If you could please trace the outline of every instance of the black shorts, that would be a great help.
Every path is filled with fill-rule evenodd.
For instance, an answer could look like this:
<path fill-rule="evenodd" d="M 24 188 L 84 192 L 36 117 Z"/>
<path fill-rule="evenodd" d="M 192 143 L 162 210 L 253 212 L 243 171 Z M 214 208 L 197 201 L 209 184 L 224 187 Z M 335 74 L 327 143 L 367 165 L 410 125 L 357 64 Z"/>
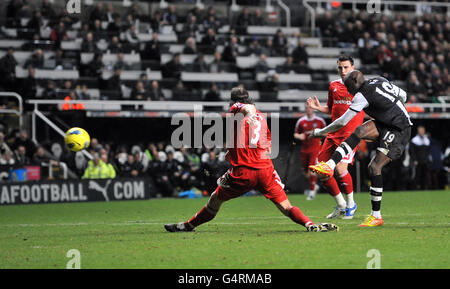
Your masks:
<path fill-rule="evenodd" d="M 379 122 L 374 121 L 377 129 L 379 133 L 377 150 L 381 152 L 393 160 L 399 159 L 402 155 L 404 151 L 406 146 L 410 140 L 411 134 L 411 127 L 408 127 L 400 131 L 398 128 L 389 127 Z"/>

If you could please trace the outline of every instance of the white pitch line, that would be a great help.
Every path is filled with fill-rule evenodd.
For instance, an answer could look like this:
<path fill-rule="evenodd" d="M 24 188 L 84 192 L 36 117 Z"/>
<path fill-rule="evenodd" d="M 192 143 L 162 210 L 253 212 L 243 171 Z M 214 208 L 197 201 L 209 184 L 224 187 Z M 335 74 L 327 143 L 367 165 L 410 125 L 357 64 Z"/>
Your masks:
<path fill-rule="evenodd" d="M 151 225 L 163 226 L 163 222 L 135 222 L 133 223 L 128 222 L 124 223 L 65 223 L 31 224 L 0 224 L 0 227 L 41 227 L 62 226 L 60 227 L 69 226 L 97 226 L 101 225 L 110 226 L 116 226 Z M 210 225 L 262 225 L 265 223 L 259 222 L 214 222 Z M 430 223 L 420 222 L 406 223 L 404 222 L 390 222 L 385 225 L 425 225 Z M 290 221 L 286 219 L 286 222 L 282 222 L 270 223 L 271 224 L 282 225 L 286 225 L 295 224 Z M 357 224 L 361 221 L 346 221 L 337 225 L 352 224 Z M 433 223 L 433 225 L 439 225 L 450 226 L 450 223 Z"/>

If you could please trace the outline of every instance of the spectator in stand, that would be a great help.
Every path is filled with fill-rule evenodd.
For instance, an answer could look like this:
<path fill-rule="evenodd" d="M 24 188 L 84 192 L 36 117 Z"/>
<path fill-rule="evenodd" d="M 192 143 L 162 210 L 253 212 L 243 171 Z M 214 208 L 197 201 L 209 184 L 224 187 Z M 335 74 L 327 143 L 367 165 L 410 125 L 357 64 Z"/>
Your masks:
<path fill-rule="evenodd" d="M 89 21 L 93 23 L 95 20 L 106 21 L 107 19 L 105 10 L 102 2 L 97 2 L 95 7 L 94 8 L 91 12 L 89 16 Z"/>
<path fill-rule="evenodd" d="M 136 27 L 135 25 L 131 25 L 131 26 L 125 33 L 125 37 L 128 43 L 133 44 L 138 44 L 139 42 L 139 38 L 137 34 Z"/>
<path fill-rule="evenodd" d="M 286 74 L 293 73 L 302 73 L 302 70 L 300 66 L 295 64 L 292 56 L 288 56 L 286 59 L 285 63 L 284 63 L 280 66 L 278 66 L 276 70 L 277 70 L 278 73 L 288 73 Z"/>
<path fill-rule="evenodd" d="M 2 89 L 6 91 L 13 91 L 16 89 L 15 85 L 16 81 L 15 70 L 18 63 L 14 56 L 14 49 L 13 47 L 9 47 L 7 53 L 0 60 L 0 75 L 3 77 L 0 77 L 0 89 Z"/>
<path fill-rule="evenodd" d="M 216 31 L 212 28 L 208 28 L 207 31 L 206 35 L 204 35 L 202 39 L 200 44 L 201 46 L 201 51 L 206 54 L 212 54 L 215 52 L 217 44 L 216 35 Z"/>
<path fill-rule="evenodd" d="M 210 71 L 209 66 L 205 61 L 205 58 L 203 54 L 199 53 L 193 64 L 193 71 L 196 72 L 201 72 L 205 73 Z"/>
<path fill-rule="evenodd" d="M 275 57 L 280 56 L 277 51 L 273 45 L 273 41 L 270 37 L 268 38 L 267 39 L 265 44 L 262 48 L 262 53 L 263 53 L 268 57 Z"/>
<path fill-rule="evenodd" d="M 162 15 L 160 11 L 156 11 L 153 16 L 151 20 L 150 25 L 152 29 L 153 32 L 160 33 L 161 28 L 163 24 L 163 22 Z"/>
<path fill-rule="evenodd" d="M 253 25 L 260 26 L 264 26 L 266 25 L 266 21 L 264 15 L 262 13 L 260 8 L 256 8 L 255 11 L 253 18 Z"/>
<path fill-rule="evenodd" d="M 160 46 L 159 37 L 158 33 L 154 32 L 152 35 L 152 40 L 146 43 L 145 46 L 144 50 L 142 51 L 141 56 L 144 60 L 160 61 L 161 55 L 161 51 Z"/>
<path fill-rule="evenodd" d="M 246 53 L 247 56 L 258 55 L 260 55 L 262 52 L 262 48 L 258 40 L 258 37 L 254 36 L 252 39 L 252 41 L 247 48 Z"/>
<path fill-rule="evenodd" d="M 247 33 L 247 27 L 253 25 L 253 21 L 252 16 L 250 12 L 248 7 L 244 7 L 241 13 L 237 16 L 236 27 L 238 34 L 242 35 Z"/>
<path fill-rule="evenodd" d="M 87 168 L 86 168 L 82 177 L 84 179 L 110 179 L 115 177 L 115 172 L 112 167 L 107 165 L 100 157 L 100 154 L 97 152 L 92 153 L 93 159 L 89 160 Z"/>
<path fill-rule="evenodd" d="M 122 70 L 129 70 L 131 68 L 130 64 L 125 61 L 125 54 L 123 53 L 119 53 L 117 56 L 118 58 L 114 66 L 116 68 L 120 68 Z"/>
<path fill-rule="evenodd" d="M 199 31 L 199 26 L 197 22 L 197 16 L 193 15 L 189 15 L 187 19 L 188 19 L 187 23 L 185 23 L 183 32 L 185 37 L 190 38 L 190 37 L 194 37 L 196 36 L 196 32 Z"/>
<path fill-rule="evenodd" d="M 52 2 L 51 4 L 50 0 L 43 0 L 42 3 L 40 10 L 43 17 L 52 21 L 56 18 L 56 14 L 53 8 L 52 7 Z"/>
<path fill-rule="evenodd" d="M 109 23 L 114 23 L 116 17 L 121 15 L 118 14 L 120 13 L 115 12 L 114 5 L 111 3 L 110 2 L 107 6 L 105 16 L 105 21 Z"/>
<path fill-rule="evenodd" d="M 273 46 L 278 56 L 286 56 L 287 54 L 287 40 L 281 29 L 276 30 L 276 34 L 273 39 Z"/>
<path fill-rule="evenodd" d="M 15 165 L 16 161 L 15 160 L 12 152 L 8 151 L 4 151 L 4 152 L 0 154 L 0 165 Z"/>
<path fill-rule="evenodd" d="M 142 81 L 137 81 L 136 84 L 131 93 L 131 100 L 146 100 L 150 99 L 150 95 L 148 91 L 147 92 Z"/>
<path fill-rule="evenodd" d="M 183 50 L 183 54 L 197 54 L 198 51 L 197 48 L 195 40 L 193 37 L 188 37 L 190 38 L 187 38 L 184 49 Z"/>
<path fill-rule="evenodd" d="M 165 96 L 162 90 L 159 85 L 159 82 L 155 80 L 154 79 L 151 83 L 151 87 L 149 93 L 149 98 L 146 100 L 158 100 L 162 101 L 165 100 Z"/>
<path fill-rule="evenodd" d="M 225 48 L 222 54 L 222 59 L 223 61 L 228 63 L 235 64 L 236 62 L 236 58 L 238 55 L 238 38 L 234 36 L 232 37 L 231 37 L 229 42 L 228 44 Z"/>
<path fill-rule="evenodd" d="M 25 146 L 23 145 L 19 145 L 15 151 L 15 156 L 16 164 L 22 166 L 26 165 L 30 165 L 31 163 L 29 156 L 27 155 L 27 151 Z"/>
<path fill-rule="evenodd" d="M 94 40 L 94 36 L 92 32 L 90 32 L 86 34 L 86 39 L 84 39 L 82 44 L 81 46 L 81 50 L 82 52 L 93 53 L 97 51 L 97 46 L 95 41 Z"/>
<path fill-rule="evenodd" d="M 366 43 L 365 41 L 364 47 L 359 49 L 359 53 L 361 61 L 364 64 L 377 64 L 378 62 L 377 54 L 374 47 L 373 48 L 372 42 L 368 41 Z"/>
<path fill-rule="evenodd" d="M 114 17 L 114 21 L 109 23 L 107 27 L 107 31 L 115 36 L 119 37 L 121 30 L 122 32 L 122 19 L 120 15 L 115 15 Z"/>
<path fill-rule="evenodd" d="M 220 52 L 216 51 L 214 54 L 214 58 L 212 62 L 209 65 L 209 72 L 214 73 L 224 72 L 227 71 L 227 64 L 222 61 L 222 56 Z"/>
<path fill-rule="evenodd" d="M 24 100 L 33 99 L 35 98 L 37 92 L 37 88 L 36 71 L 34 67 L 30 65 L 28 68 L 28 76 L 21 81 L 21 86 L 19 89 Z M 25 109 L 28 109 L 28 107 L 25 103 Z"/>
<path fill-rule="evenodd" d="M 255 66 L 255 73 L 267 73 L 269 69 L 268 63 L 267 62 L 267 58 L 265 54 L 263 53 L 262 52 L 258 61 Z"/>
<path fill-rule="evenodd" d="M 160 154 L 156 152 L 153 156 L 154 160 L 150 163 L 150 167 L 148 171 L 149 175 L 152 177 L 159 192 L 156 197 L 164 196 L 165 197 L 171 197 L 175 196 L 176 192 L 171 182 L 167 172 L 167 168 L 164 162 L 160 158 Z"/>
<path fill-rule="evenodd" d="M 44 64 L 44 53 L 42 49 L 38 49 L 24 62 L 26 63 L 22 66 L 25 68 L 27 68 L 30 66 L 32 66 L 39 69 L 43 68 Z"/>
<path fill-rule="evenodd" d="M 32 164 L 38 165 L 41 166 L 47 166 L 50 164 L 54 166 L 59 166 L 59 162 L 50 154 L 46 153 L 44 148 L 41 144 L 40 146 L 38 146 L 36 151 L 33 156 L 32 160 Z"/>
<path fill-rule="evenodd" d="M 114 73 L 107 81 L 107 89 L 111 91 L 117 92 L 118 94 L 116 97 L 114 94 L 113 98 L 121 98 L 122 93 L 121 92 L 122 87 L 121 89 L 122 82 L 120 77 L 121 75 L 121 68 L 117 67 L 114 69 Z"/>
<path fill-rule="evenodd" d="M 33 16 L 27 24 L 27 28 L 31 30 L 35 33 L 40 33 L 40 29 L 43 25 L 43 21 L 41 13 L 39 10 L 37 10 L 35 11 Z"/>
<path fill-rule="evenodd" d="M 215 15 L 207 15 L 205 18 L 204 22 L 203 20 L 203 25 L 204 29 L 210 29 L 210 28 L 216 31 L 222 26 L 220 21 L 217 19 Z"/>
<path fill-rule="evenodd" d="M 116 177 L 117 173 L 116 174 L 116 169 L 114 166 L 109 160 L 108 152 L 104 149 L 102 149 L 100 153 L 100 160 L 105 164 L 105 168 L 106 172 L 104 173 L 104 177 L 106 178 L 110 178 L 112 179 Z"/>
<path fill-rule="evenodd" d="M 171 78 L 180 79 L 181 77 L 181 73 L 183 69 L 183 65 L 181 63 L 181 57 L 180 53 L 176 53 L 170 61 L 165 64 L 162 70 L 162 73 L 163 77 L 167 78 Z"/>
<path fill-rule="evenodd" d="M 12 153 L 12 151 L 8 145 L 5 141 L 5 137 L 4 133 L 0 131 L 0 154 L 2 154 L 7 151 L 11 153 Z"/>
<path fill-rule="evenodd" d="M 178 18 L 176 10 L 176 6 L 172 4 L 170 4 L 168 10 L 163 16 L 163 24 L 175 26 L 178 22 Z"/>
<path fill-rule="evenodd" d="M 300 39 L 299 38 L 298 45 L 292 52 L 293 62 L 294 64 L 303 66 L 307 66 L 309 61 L 309 56 L 306 50 L 306 48 L 303 41 Z"/>
<path fill-rule="evenodd" d="M 175 88 L 172 89 L 172 100 L 179 101 L 185 101 L 189 100 L 189 98 L 186 90 L 182 81 L 180 80 L 178 81 L 177 82 Z"/>
<path fill-rule="evenodd" d="M 119 40 L 118 36 L 113 36 L 111 39 L 111 41 L 108 46 L 108 48 L 109 52 L 113 54 L 122 53 L 123 51 L 122 45 Z"/>
<path fill-rule="evenodd" d="M 212 83 L 209 91 L 205 94 L 204 99 L 204 101 L 220 101 L 220 93 L 218 89 L 218 87 L 216 83 Z"/>
<path fill-rule="evenodd" d="M 426 93 L 426 89 L 423 83 L 418 80 L 416 73 L 412 71 L 409 78 L 407 82 L 407 88 L 408 94 L 415 95 L 419 100 L 423 101 L 427 101 Z"/>
<path fill-rule="evenodd" d="M 417 135 L 411 139 L 410 148 L 409 150 L 411 158 L 416 169 L 416 188 L 424 190 L 429 189 L 430 181 L 429 169 L 430 163 L 430 140 L 426 134 L 426 130 L 424 126 L 419 126 L 417 129 Z"/>
<path fill-rule="evenodd" d="M 68 39 L 66 28 L 66 25 L 64 21 L 60 21 L 54 28 L 51 32 L 50 39 L 55 43 L 55 47 L 60 47 L 61 41 Z"/>

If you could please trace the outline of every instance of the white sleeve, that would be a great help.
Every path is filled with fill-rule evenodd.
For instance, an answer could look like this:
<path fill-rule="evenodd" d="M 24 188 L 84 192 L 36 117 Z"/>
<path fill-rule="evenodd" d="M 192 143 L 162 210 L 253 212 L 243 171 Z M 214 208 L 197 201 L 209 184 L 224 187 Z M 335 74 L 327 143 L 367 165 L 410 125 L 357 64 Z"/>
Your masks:
<path fill-rule="evenodd" d="M 359 93 L 356 93 L 349 108 L 349 109 L 359 113 L 361 111 L 370 104 L 368 102 L 362 93 L 358 92 Z"/>
<path fill-rule="evenodd" d="M 334 132 L 340 129 L 346 125 L 352 119 L 358 114 L 358 112 L 349 108 L 343 115 L 324 128 L 322 129 L 315 129 L 313 134 L 316 136 L 325 136 L 326 134 Z"/>

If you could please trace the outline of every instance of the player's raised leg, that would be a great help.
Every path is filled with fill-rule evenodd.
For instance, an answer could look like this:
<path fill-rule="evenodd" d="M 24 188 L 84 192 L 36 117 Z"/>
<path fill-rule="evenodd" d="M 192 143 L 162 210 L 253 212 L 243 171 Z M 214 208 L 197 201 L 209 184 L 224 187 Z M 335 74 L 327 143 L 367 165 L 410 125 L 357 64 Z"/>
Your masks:
<path fill-rule="evenodd" d="M 353 151 L 362 139 L 374 141 L 378 138 L 379 134 L 375 124 L 372 120 L 368 120 L 360 126 L 355 129 L 354 133 L 342 142 L 332 155 L 330 159 L 325 162 L 323 161 L 313 166 L 308 167 L 313 171 L 319 174 L 327 176 L 332 176 L 337 164 L 349 153 Z"/>

